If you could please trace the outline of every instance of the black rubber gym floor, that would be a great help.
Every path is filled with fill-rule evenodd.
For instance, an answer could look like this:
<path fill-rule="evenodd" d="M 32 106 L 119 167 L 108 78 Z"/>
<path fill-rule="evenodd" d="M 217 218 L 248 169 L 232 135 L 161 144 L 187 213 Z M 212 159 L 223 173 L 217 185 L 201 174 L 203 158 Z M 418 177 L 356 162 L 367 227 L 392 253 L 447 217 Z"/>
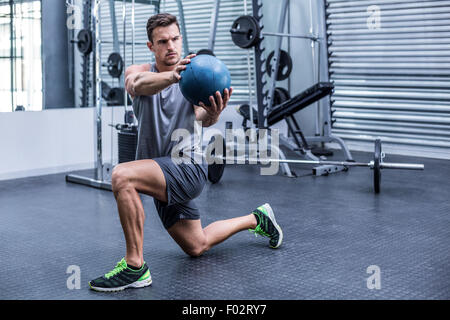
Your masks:
<path fill-rule="evenodd" d="M 450 299 L 450 168 L 449 161 L 388 156 L 384 161 L 423 162 L 427 168 L 423 172 L 383 170 L 381 194 L 375 195 L 372 190 L 372 173 L 368 169 L 358 168 L 324 177 L 313 177 L 308 166 L 292 166 L 300 177 L 293 179 L 279 176 L 260 176 L 258 166 L 228 166 L 219 185 L 207 185 L 197 201 L 203 213 L 203 225 L 222 219 L 248 214 L 256 207 L 266 202 L 271 204 L 284 231 L 284 244 L 277 250 L 269 249 L 267 239 L 244 231 L 215 247 L 200 258 L 190 258 L 180 249 L 165 231 L 155 211 L 151 197 L 142 196 L 146 213 L 144 254 L 152 273 L 153 285 L 142 289 L 131 289 L 118 293 L 99 293 L 89 290 L 88 281 L 111 270 L 125 254 L 125 245 L 114 198 L 111 192 L 65 182 L 65 174 L 59 174 L 0 182 L 0 247 L 1 253 L 0 282 L 0 299 L 309 299 Z M 80 266 L 81 289 L 68 290 L 66 269 L 72 265 Z M 372 265 L 379 266 L 381 289 L 367 289 L 367 268 Z M 356 160 L 369 160 L 370 154 L 353 152 Z"/>

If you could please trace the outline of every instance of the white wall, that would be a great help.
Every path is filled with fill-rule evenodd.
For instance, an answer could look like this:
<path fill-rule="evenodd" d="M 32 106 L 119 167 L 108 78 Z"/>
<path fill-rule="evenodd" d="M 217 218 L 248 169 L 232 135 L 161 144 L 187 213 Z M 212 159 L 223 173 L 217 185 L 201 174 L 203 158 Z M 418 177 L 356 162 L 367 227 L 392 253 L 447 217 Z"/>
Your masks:
<path fill-rule="evenodd" d="M 80 108 L 75 109 L 57 109 L 34 112 L 24 112 L 0 113 L 0 180 L 17 178 L 92 168 L 95 162 L 94 131 L 94 108 Z M 117 162 L 117 132 L 107 125 L 114 119 L 113 123 L 123 122 L 123 107 L 117 107 L 113 108 L 103 108 L 103 149 L 105 162 L 111 162 L 111 149 L 114 153 L 113 160 Z"/>

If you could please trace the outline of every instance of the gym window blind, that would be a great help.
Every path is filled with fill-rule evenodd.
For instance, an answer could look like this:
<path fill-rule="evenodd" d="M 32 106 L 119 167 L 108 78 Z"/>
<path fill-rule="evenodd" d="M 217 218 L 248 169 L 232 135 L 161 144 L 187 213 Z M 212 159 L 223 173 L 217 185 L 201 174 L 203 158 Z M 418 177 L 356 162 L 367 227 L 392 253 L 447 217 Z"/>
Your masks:
<path fill-rule="evenodd" d="M 450 1 L 436 0 L 421 1 L 405 0 L 367 0 L 357 1 L 327 0 L 327 31 L 329 46 L 330 79 L 335 83 L 335 90 L 331 97 L 333 121 L 333 132 L 346 140 L 363 142 L 372 141 L 377 137 L 394 146 L 424 153 L 428 156 L 450 158 Z"/>

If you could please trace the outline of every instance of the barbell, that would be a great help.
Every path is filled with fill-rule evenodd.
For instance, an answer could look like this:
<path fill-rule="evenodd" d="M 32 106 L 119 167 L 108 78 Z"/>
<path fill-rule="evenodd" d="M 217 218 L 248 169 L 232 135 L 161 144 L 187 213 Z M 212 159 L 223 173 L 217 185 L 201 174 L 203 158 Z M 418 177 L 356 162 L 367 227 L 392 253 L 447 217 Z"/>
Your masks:
<path fill-rule="evenodd" d="M 381 139 L 377 139 L 375 142 L 375 148 L 373 160 L 369 162 L 339 161 L 313 160 L 303 160 L 289 159 L 269 158 L 257 159 L 247 158 L 243 159 L 222 157 L 211 154 L 214 163 L 208 166 L 208 177 L 211 183 L 217 183 L 222 177 L 226 164 L 233 164 L 237 161 L 245 160 L 245 163 L 249 162 L 252 163 L 273 162 L 297 164 L 325 165 L 342 166 L 347 168 L 350 167 L 364 167 L 372 169 L 374 173 L 373 175 L 374 193 L 380 193 L 381 177 L 381 170 L 384 169 L 420 170 L 424 170 L 424 164 L 406 163 L 393 163 L 383 162 L 384 154 L 382 151 Z M 223 164 L 218 164 L 215 160 L 221 160 Z"/>
<path fill-rule="evenodd" d="M 244 15 L 239 17 L 234 21 L 230 30 L 232 40 L 234 44 L 241 48 L 246 49 L 256 46 L 260 40 L 260 36 L 289 37 L 304 39 L 308 39 L 312 41 L 316 41 L 324 40 L 316 35 L 310 34 L 293 34 L 289 33 L 267 32 L 262 32 L 262 28 L 260 27 L 258 22 L 254 16 L 248 15 Z"/>

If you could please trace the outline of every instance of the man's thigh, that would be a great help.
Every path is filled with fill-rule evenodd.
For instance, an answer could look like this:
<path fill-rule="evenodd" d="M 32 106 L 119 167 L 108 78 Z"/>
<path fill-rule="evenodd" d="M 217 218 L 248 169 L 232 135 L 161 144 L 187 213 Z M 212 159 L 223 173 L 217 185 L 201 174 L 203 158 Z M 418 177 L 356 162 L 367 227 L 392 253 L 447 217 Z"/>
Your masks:
<path fill-rule="evenodd" d="M 200 195 L 207 181 L 207 172 L 201 166 L 190 163 L 174 163 L 170 157 L 162 157 L 153 159 L 160 167 L 165 177 L 167 193 L 167 205 L 182 204 L 192 200 Z"/>
<path fill-rule="evenodd" d="M 196 220 L 200 219 L 200 212 L 194 200 L 190 200 L 182 203 L 177 203 L 169 205 L 167 203 L 154 199 L 155 207 L 162 222 L 166 230 L 170 229 L 174 224 L 180 220 Z M 170 193 L 168 190 L 168 196 Z"/>
<path fill-rule="evenodd" d="M 163 202 L 167 202 L 166 181 L 164 174 L 158 163 L 156 161 L 149 159 L 144 160 L 139 160 L 130 162 L 122 163 L 115 167 L 113 174 L 113 182 L 118 181 L 122 178 L 133 185 L 133 186 L 139 193 L 143 193 L 151 196 Z"/>

